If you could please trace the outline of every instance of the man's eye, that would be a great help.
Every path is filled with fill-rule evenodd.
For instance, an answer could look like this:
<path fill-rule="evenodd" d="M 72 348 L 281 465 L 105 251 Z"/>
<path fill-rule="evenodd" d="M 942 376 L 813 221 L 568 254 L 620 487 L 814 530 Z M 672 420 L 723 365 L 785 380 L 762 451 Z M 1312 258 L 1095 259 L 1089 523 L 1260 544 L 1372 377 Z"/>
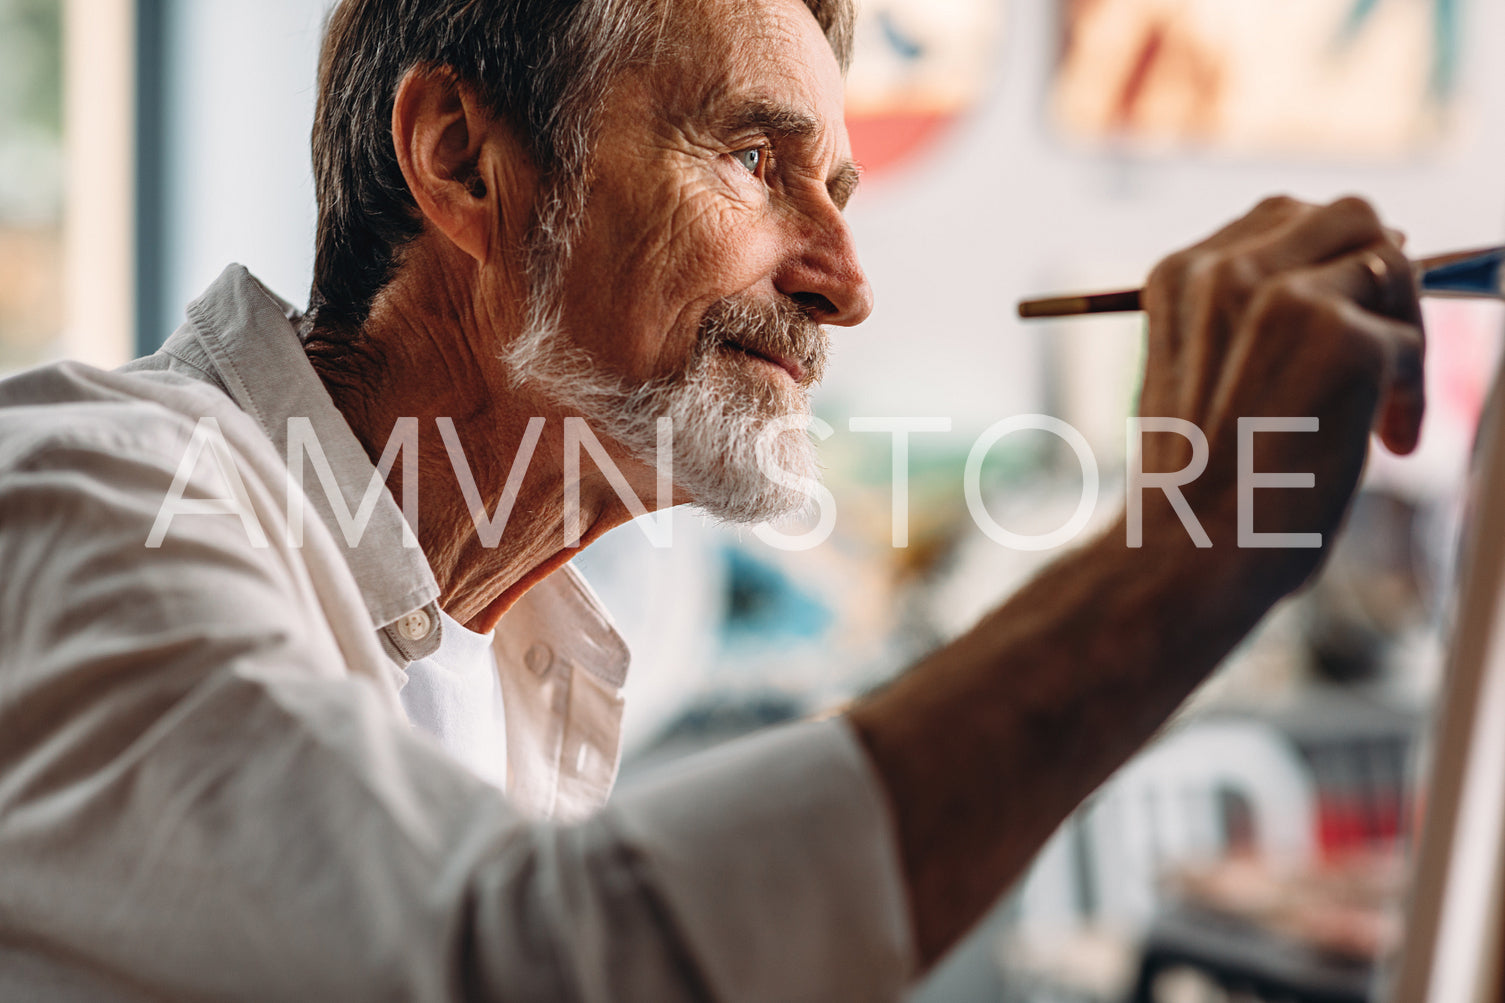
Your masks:
<path fill-rule="evenodd" d="M 757 175 L 763 163 L 766 151 L 764 147 L 753 147 L 732 153 L 733 158 L 750 173 Z"/>

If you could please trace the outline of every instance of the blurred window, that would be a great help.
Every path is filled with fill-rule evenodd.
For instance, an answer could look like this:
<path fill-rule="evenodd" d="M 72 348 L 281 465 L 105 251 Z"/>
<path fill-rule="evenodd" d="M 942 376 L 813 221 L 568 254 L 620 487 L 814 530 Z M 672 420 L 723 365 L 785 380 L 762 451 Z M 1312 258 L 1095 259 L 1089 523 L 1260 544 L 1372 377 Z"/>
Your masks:
<path fill-rule="evenodd" d="M 63 322 L 63 228 L 66 185 L 63 154 L 62 5 L 58 0 L 0 0 L 0 372 L 35 364 L 57 353 Z"/>

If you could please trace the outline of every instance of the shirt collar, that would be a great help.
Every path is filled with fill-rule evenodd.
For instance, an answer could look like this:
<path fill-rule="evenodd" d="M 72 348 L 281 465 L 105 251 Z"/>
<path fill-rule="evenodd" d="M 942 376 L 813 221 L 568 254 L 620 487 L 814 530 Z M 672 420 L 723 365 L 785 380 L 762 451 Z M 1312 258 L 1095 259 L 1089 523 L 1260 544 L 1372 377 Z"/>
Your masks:
<path fill-rule="evenodd" d="M 199 367 L 259 424 L 281 456 L 287 456 L 289 418 L 307 418 L 320 448 L 324 451 L 347 512 L 355 514 L 375 472 L 367 454 L 332 401 L 305 354 L 295 328 L 299 312 L 266 289 L 241 265 L 231 265 L 187 310 L 188 323 L 162 348 L 167 355 L 189 346 L 200 349 Z M 419 548 L 403 546 L 405 523 L 400 507 L 387 491 L 381 491 L 367 526 L 354 547 L 346 541 L 331 498 L 312 471 L 304 471 L 309 503 L 341 547 L 376 628 L 384 627 L 437 600 L 439 589 L 426 559 Z M 426 645 L 401 654 L 420 658 Z M 437 648 L 439 630 L 424 638 Z"/>
<path fill-rule="evenodd" d="M 306 417 L 328 460 L 347 512 L 354 513 L 377 470 L 334 403 L 307 358 L 295 327 L 301 316 L 294 307 L 268 290 L 241 265 L 231 265 L 187 310 L 188 321 L 160 350 L 185 364 L 193 374 L 219 387 L 258 422 L 281 456 L 287 457 L 288 418 Z M 315 476 L 304 476 L 310 504 L 340 546 L 385 648 L 400 662 L 429 656 L 439 646 L 442 630 L 437 604 L 438 586 L 422 550 L 403 546 L 405 523 L 401 509 L 388 491 L 381 490 L 364 533 L 354 547 L 347 544 L 331 499 Z M 628 662 L 627 646 L 594 594 L 573 567 L 567 565 L 530 590 L 498 625 L 498 638 L 510 633 L 531 639 L 545 634 L 561 649 L 557 652 L 613 688 L 623 685 Z M 410 628 L 416 618 L 433 626 L 423 637 Z"/>
<path fill-rule="evenodd" d="M 497 627 L 498 651 L 505 651 L 539 675 L 557 660 L 571 668 L 582 668 L 614 690 L 623 686 L 630 659 L 629 649 L 611 618 L 582 575 L 568 563 L 525 594 L 503 616 Z"/>

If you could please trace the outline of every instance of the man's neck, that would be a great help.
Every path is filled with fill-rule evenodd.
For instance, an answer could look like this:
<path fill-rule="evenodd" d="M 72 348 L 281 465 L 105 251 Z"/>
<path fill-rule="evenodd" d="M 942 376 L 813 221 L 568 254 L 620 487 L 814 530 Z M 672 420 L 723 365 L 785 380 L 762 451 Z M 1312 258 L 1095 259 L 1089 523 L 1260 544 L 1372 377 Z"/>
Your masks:
<path fill-rule="evenodd" d="M 566 484 L 561 416 L 555 409 L 511 388 L 497 356 L 502 337 L 479 337 L 475 311 L 448 295 L 442 283 L 425 285 L 422 297 L 411 296 L 400 278 L 380 296 L 366 324 L 350 338 L 315 329 L 308 341 L 310 361 L 374 465 L 378 463 L 401 419 L 418 420 L 417 537 L 440 587 L 440 604 L 449 615 L 472 630 L 488 632 L 527 590 L 560 568 L 582 547 L 630 518 L 630 512 L 592 464 L 582 464 L 578 485 Z M 404 499 L 404 463 L 394 461 L 386 479 L 394 499 Z M 579 514 L 567 527 L 564 500 L 573 489 L 579 499 Z M 541 434 L 529 453 L 529 424 L 533 418 L 544 418 Z M 508 481 L 519 466 L 524 470 L 509 500 Z M 466 488 L 485 510 L 473 516 Z"/>

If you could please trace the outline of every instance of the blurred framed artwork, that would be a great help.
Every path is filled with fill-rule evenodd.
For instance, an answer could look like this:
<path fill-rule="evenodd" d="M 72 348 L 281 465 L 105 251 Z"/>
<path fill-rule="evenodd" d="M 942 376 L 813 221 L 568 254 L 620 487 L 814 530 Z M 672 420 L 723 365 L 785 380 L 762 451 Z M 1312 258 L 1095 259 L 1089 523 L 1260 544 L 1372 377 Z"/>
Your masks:
<path fill-rule="evenodd" d="M 882 175 L 923 155 L 978 103 L 992 81 L 1001 42 L 1006 3 L 1002 0 L 867 0 L 860 4 L 854 43 L 854 58 L 847 80 L 846 119 L 855 155 L 867 175 Z"/>
<path fill-rule="evenodd" d="M 1203 150 L 1241 154 L 1376 160 L 1403 158 L 1433 145 L 1446 131 L 1454 110 L 1462 0 L 1060 0 L 1062 42 L 1052 93 L 1051 116 L 1061 135 L 1088 146 L 1112 146 L 1140 152 Z"/>

